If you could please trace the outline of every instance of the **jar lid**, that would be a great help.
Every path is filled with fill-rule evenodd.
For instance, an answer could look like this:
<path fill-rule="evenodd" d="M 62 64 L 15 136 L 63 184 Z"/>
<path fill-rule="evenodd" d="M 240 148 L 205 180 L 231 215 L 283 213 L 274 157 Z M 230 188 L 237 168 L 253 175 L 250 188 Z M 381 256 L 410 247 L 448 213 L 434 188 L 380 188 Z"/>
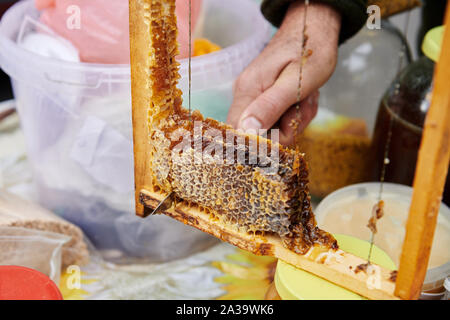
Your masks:
<path fill-rule="evenodd" d="M 440 26 L 430 30 L 426 35 L 422 44 L 422 50 L 425 55 L 429 58 L 435 62 L 437 62 L 439 58 L 441 50 L 442 41 L 444 32 L 444 26 Z"/>
<path fill-rule="evenodd" d="M 366 299 L 359 295 L 305 271 L 298 269 L 287 263 L 279 260 L 277 266 L 275 277 L 275 285 L 278 293 L 283 300 L 359 300 Z M 360 257 L 366 259 L 370 249 L 370 243 L 347 235 L 334 235 L 341 249 Z M 372 252 L 372 262 L 390 270 L 395 270 L 396 266 L 390 257 L 382 250 L 375 246 Z"/>
<path fill-rule="evenodd" d="M 447 277 L 444 282 L 444 288 L 448 291 L 450 292 L 450 277 Z"/>
<path fill-rule="evenodd" d="M 63 299 L 62 295 L 57 286 L 49 277 L 40 272 L 29 268 L 17 266 L 0 266 L 0 300 L 61 300 Z"/>

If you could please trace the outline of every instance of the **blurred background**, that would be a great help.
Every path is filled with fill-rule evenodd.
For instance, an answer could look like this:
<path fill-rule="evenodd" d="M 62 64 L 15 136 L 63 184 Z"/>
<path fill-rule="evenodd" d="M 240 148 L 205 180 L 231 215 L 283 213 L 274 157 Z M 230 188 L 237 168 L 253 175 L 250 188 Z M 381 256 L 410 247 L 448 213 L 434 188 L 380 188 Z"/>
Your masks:
<path fill-rule="evenodd" d="M 90 0 L 83 2 L 92 5 L 103 17 L 87 16 L 93 23 L 79 33 L 65 28 L 65 7 L 52 10 L 45 6 L 52 1 L 28 0 L 18 1 L 0 0 L 0 64 L 11 77 L 0 69 L 0 228 L 6 217 L 14 216 L 22 225 L 35 226 L 29 221 L 40 211 L 39 218 L 57 225 L 62 230 L 71 230 L 71 242 L 66 238 L 57 240 L 69 251 L 62 253 L 61 267 L 89 255 L 109 263 L 92 265 L 85 272 L 102 274 L 103 288 L 108 287 L 97 297 L 142 298 L 214 298 L 221 294 L 221 286 L 211 280 L 222 273 L 210 262 L 225 259 L 227 254 L 234 253 L 246 261 L 259 261 L 249 254 L 236 253 L 234 248 L 198 231 L 163 216 L 150 217 L 144 220 L 134 215 L 134 183 L 131 114 L 130 73 L 128 63 L 128 1 Z M 302 137 L 304 151 L 310 158 L 310 187 L 315 206 L 329 195 L 336 205 L 335 190 L 365 181 L 363 177 L 381 100 L 397 76 L 399 53 L 406 47 L 405 66 L 422 55 L 420 48 L 425 31 L 442 23 L 443 10 L 437 6 L 425 17 L 422 8 L 412 9 L 407 34 L 403 34 L 408 13 L 401 13 L 383 21 L 381 30 L 363 29 L 339 48 L 339 62 L 335 74 L 321 90 L 319 114 Z M 203 8 L 195 7 L 194 57 L 192 61 L 192 105 L 206 116 L 224 121 L 231 103 L 233 82 L 250 62 L 260 53 L 276 30 L 262 17 L 259 8 L 260 0 L 203 0 Z M 364 228 L 373 200 L 363 202 L 354 219 L 337 210 L 316 210 L 318 221 L 334 232 L 340 232 L 366 239 L 369 231 Z M 379 235 L 376 244 L 394 256 L 398 255 L 403 238 L 403 221 L 407 215 L 410 196 L 408 188 L 398 216 L 383 220 L 393 231 L 384 238 Z M 186 1 L 180 0 L 178 7 L 181 50 L 180 86 L 187 94 L 187 36 Z M 442 285 L 442 280 L 449 268 L 447 247 L 448 239 L 444 237 L 434 254 L 437 259 L 432 274 L 428 289 Z M 355 188 L 350 192 L 338 193 L 344 212 L 350 195 L 368 195 L 372 188 Z M 426 1 L 426 6 L 445 5 L 445 0 Z M 449 222 L 440 228 L 442 235 L 449 237 Z M 21 199 L 31 200 L 34 205 L 17 207 Z M 356 223 L 337 223 L 340 217 L 345 217 Z M 102 6 L 115 6 L 111 13 L 101 10 Z M 273 268 L 275 263 L 267 260 L 263 268 Z M 398 194 L 393 191 L 391 199 L 398 200 Z M 105 36 L 100 41 L 91 35 Z M 391 244 L 394 237 L 397 245 L 393 248 Z M 27 251 L 36 251 L 34 247 L 27 247 Z M 53 273 L 56 280 L 59 276 L 59 271 Z M 16 219 L 5 224 L 17 224 Z M 59 0 L 67 5 L 71 1 Z M 432 73 L 432 66 L 426 70 Z"/>
<path fill-rule="evenodd" d="M 421 8 L 416 8 L 412 10 L 411 19 L 411 26 L 408 31 L 407 38 L 412 48 L 418 48 L 420 42 L 418 39 L 418 33 L 421 27 L 420 21 L 421 17 Z M 11 99 L 13 96 L 9 78 L 0 68 L 0 101 Z M 402 30 L 407 13 L 404 13 L 391 18 L 392 23 L 398 27 Z M 0 18 L 5 11 L 12 5 L 21 0 L 0 0 Z M 413 50 L 413 54 L 416 58 L 418 54 L 417 50 Z M 253 0 L 257 2 L 261 2 L 261 0 Z"/>

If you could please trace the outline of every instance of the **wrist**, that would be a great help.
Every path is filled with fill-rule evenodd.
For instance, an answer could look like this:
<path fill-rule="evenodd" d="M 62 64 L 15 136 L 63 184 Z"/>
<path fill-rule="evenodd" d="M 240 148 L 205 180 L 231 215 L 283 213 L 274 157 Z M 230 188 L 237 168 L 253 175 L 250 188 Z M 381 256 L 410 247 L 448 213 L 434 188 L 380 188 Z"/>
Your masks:
<path fill-rule="evenodd" d="M 315 1 L 311 1 L 308 7 L 307 22 L 307 33 L 310 35 L 323 35 L 333 42 L 338 42 L 341 25 L 341 14 L 334 8 L 328 4 Z M 305 15 L 306 5 L 304 0 L 298 0 L 290 4 L 282 24 L 280 27 L 280 31 L 286 31 L 288 30 L 294 32 L 301 37 Z M 316 30 L 320 32 L 315 33 Z"/>

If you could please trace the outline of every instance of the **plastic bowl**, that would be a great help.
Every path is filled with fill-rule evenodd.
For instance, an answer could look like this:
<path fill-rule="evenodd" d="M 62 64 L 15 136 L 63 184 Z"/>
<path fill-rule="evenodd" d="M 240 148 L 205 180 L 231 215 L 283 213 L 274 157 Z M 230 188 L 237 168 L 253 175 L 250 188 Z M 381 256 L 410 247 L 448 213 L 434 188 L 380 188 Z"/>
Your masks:
<path fill-rule="evenodd" d="M 29 159 L 33 170 L 39 202 L 46 207 L 61 214 L 66 219 L 80 226 L 105 257 L 120 262 L 125 257 L 142 257 L 154 261 L 164 261 L 188 255 L 214 243 L 211 237 L 164 217 L 152 217 L 144 221 L 134 216 L 134 183 L 131 110 L 130 69 L 128 65 L 108 65 L 65 62 L 46 58 L 21 48 L 17 43 L 18 36 L 30 31 L 32 27 L 21 27 L 22 21 L 38 20 L 39 13 L 34 7 L 32 0 L 17 3 L 6 12 L 0 24 L 0 66 L 11 77 L 17 106 L 26 140 Z M 271 27 L 263 18 L 256 3 L 250 0 L 205 0 L 204 36 L 223 47 L 221 51 L 192 59 L 192 107 L 200 110 L 206 116 L 224 120 L 232 100 L 232 84 L 239 74 L 259 53 L 271 38 Z M 181 62 L 181 89 L 187 93 L 187 60 Z"/>
<path fill-rule="evenodd" d="M 370 230 L 366 227 L 373 207 L 377 202 L 380 187 L 380 183 L 364 183 L 350 186 L 339 190 L 326 197 L 318 206 L 315 211 L 318 225 L 329 232 L 344 234 L 370 241 Z M 383 199 L 385 203 L 385 215 L 377 224 L 378 232 L 375 236 L 374 243 L 390 255 L 398 267 L 405 233 L 405 228 L 412 196 L 413 188 L 397 184 L 384 183 Z M 441 288 L 445 279 L 450 273 L 450 251 L 448 250 L 450 234 L 450 210 L 443 202 L 441 204 L 438 220 L 438 226 L 435 233 L 427 275 L 423 287 L 423 291 L 431 291 Z"/>

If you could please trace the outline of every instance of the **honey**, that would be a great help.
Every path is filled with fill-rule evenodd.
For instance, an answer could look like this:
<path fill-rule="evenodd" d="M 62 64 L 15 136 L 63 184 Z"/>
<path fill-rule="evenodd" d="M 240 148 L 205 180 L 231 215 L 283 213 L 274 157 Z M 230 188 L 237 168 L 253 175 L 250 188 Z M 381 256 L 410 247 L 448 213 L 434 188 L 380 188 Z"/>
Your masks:
<path fill-rule="evenodd" d="M 286 247 L 300 254 L 304 254 L 315 244 L 337 249 L 336 240 L 329 234 L 318 228 L 312 211 L 308 186 L 308 168 L 303 154 L 284 147 L 277 143 L 257 136 L 239 132 L 226 125 L 211 119 L 206 119 L 198 112 L 190 113 L 182 107 L 181 91 L 177 87 L 180 76 L 178 70 L 179 64 L 175 61 L 178 54 L 177 40 L 177 29 L 174 0 L 139 0 L 150 36 L 149 51 L 147 61 L 149 73 L 148 89 L 150 93 L 148 113 L 148 125 L 153 191 L 161 191 L 174 194 L 177 199 L 197 206 L 219 219 L 215 222 L 235 226 L 237 230 L 252 233 L 274 233 L 280 236 Z"/>

